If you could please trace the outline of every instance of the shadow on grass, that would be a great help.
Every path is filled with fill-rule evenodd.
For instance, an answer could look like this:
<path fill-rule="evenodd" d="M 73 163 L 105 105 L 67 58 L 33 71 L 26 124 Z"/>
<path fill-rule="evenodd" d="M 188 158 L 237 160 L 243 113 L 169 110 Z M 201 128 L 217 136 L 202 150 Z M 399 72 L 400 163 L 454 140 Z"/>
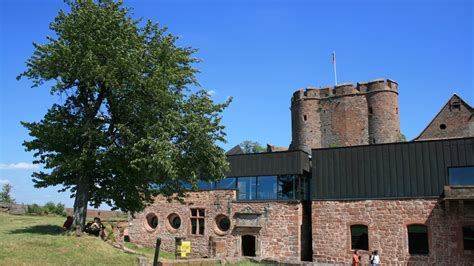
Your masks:
<path fill-rule="evenodd" d="M 62 233 L 63 231 L 62 227 L 55 225 L 34 225 L 36 226 L 32 226 L 20 229 L 13 230 L 8 233 L 11 234 L 24 234 L 26 233 L 44 235 L 58 235 Z"/>

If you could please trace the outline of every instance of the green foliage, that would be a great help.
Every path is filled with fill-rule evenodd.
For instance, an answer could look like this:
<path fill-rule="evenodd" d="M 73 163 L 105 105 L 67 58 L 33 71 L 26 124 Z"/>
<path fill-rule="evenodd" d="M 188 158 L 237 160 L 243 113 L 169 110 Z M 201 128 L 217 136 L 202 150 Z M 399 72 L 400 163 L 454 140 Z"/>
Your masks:
<path fill-rule="evenodd" d="M 44 209 L 48 214 L 51 214 L 55 213 L 56 208 L 56 204 L 55 206 L 54 202 L 50 201 L 45 204 Z"/>
<path fill-rule="evenodd" d="M 56 215 L 65 216 L 66 216 L 65 205 L 59 202 L 58 204 L 57 202 L 54 212 Z"/>
<path fill-rule="evenodd" d="M 403 133 L 399 132 L 397 136 L 397 142 L 407 142 L 407 138 L 406 137 Z"/>
<path fill-rule="evenodd" d="M 88 203 L 96 207 L 104 202 L 116 209 L 134 212 L 140 211 L 158 194 L 183 196 L 182 181 L 196 185 L 198 180 L 212 181 L 223 177 L 228 166 L 224 152 L 215 142 L 225 142 L 224 127 L 220 124 L 222 111 L 231 101 L 216 105 L 205 91 L 192 92 L 188 86 L 198 86 L 195 75 L 198 71 L 191 66 L 200 61 L 192 56 L 196 49 L 176 46 L 177 38 L 149 20 L 145 23 L 132 19 L 130 11 L 117 2 L 110 0 L 66 1 L 71 6 L 68 14 L 61 10 L 50 26 L 54 37 L 47 37 L 46 45 L 34 43 L 35 52 L 27 62 L 27 70 L 18 76 L 31 79 L 34 86 L 40 86 L 49 81 L 53 82 L 49 93 L 63 96 L 62 101 L 53 105 L 40 122 L 21 122 L 29 131 L 32 140 L 23 142 L 27 151 L 34 151 L 36 159 L 33 163 L 43 164 L 48 171 L 40 171 L 32 174 L 37 188 L 61 185 L 75 197 L 75 213 L 80 212 L 85 222 L 85 208 Z"/>
<path fill-rule="evenodd" d="M 59 203 L 55 204 L 54 202 L 50 201 L 51 202 L 47 202 L 44 206 L 41 206 L 37 204 L 28 205 L 28 213 L 34 215 L 41 215 L 39 216 L 46 215 L 51 215 L 66 216 L 65 208 L 65 204 Z"/>
<path fill-rule="evenodd" d="M 29 214 L 40 215 L 44 215 L 46 214 L 44 208 L 40 206 L 37 204 L 31 204 L 33 205 L 28 205 L 28 212 Z"/>
<path fill-rule="evenodd" d="M 248 140 L 246 140 L 239 144 L 239 145 L 244 153 L 256 153 L 265 152 L 266 150 L 266 148 L 261 146 L 259 142 L 255 142 Z"/>
<path fill-rule="evenodd" d="M 9 203 L 15 203 L 15 200 L 12 198 L 11 193 L 12 185 L 8 183 L 6 183 L 2 186 L 2 190 L 0 193 L 0 202 Z"/>

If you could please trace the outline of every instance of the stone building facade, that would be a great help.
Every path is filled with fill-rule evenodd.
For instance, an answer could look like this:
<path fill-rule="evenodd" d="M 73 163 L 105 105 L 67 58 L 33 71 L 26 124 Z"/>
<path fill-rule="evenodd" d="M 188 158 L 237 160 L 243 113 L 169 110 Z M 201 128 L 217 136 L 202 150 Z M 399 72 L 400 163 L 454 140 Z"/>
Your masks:
<path fill-rule="evenodd" d="M 310 261 L 323 264 L 349 264 L 354 250 L 359 249 L 363 263 L 368 263 L 369 252 L 380 251 L 382 264 L 391 265 L 424 264 L 457 265 L 474 265 L 474 140 L 472 132 L 473 109 L 458 96 L 453 97 L 415 141 L 399 143 L 400 125 L 398 110 L 398 84 L 390 80 L 376 80 L 365 83 L 346 84 L 318 89 L 311 88 L 294 92 L 292 99 L 292 142 L 288 151 L 270 146 L 267 153 L 243 154 L 238 145 L 226 154 L 231 168 L 226 178 L 216 183 L 199 186 L 200 190 L 187 192 L 184 202 L 171 201 L 159 196 L 154 203 L 130 221 L 129 237 L 132 242 L 152 247 L 158 237 L 162 240 L 161 249 L 174 252 L 176 237 L 191 241 L 191 257 L 230 257 L 253 256 L 281 262 Z M 439 128 L 445 122 L 447 131 Z"/>
<path fill-rule="evenodd" d="M 441 139 L 446 138 L 473 137 L 474 135 L 474 109 L 459 96 L 454 94 L 443 107 L 440 111 L 422 132 L 415 140 Z"/>
<path fill-rule="evenodd" d="M 351 226 L 358 225 L 367 226 L 368 238 L 368 250 L 360 250 L 362 262 L 368 264 L 370 252 L 377 249 L 381 254 L 381 263 L 387 265 L 405 265 L 409 264 L 432 265 L 472 265 L 474 261 L 474 250 L 463 250 L 463 234 L 462 230 L 464 225 L 474 225 L 474 213 L 471 209 L 462 213 L 457 209 L 450 211 L 446 211 L 443 201 L 439 199 L 395 199 L 391 200 L 365 200 L 343 201 L 312 201 L 312 227 L 314 257 L 313 261 L 318 262 L 340 264 L 347 263 L 354 251 L 351 247 Z M 418 225 L 425 226 L 427 230 L 428 248 L 427 254 L 414 255 L 409 253 L 409 234 L 408 229 L 410 225 Z"/>
<path fill-rule="evenodd" d="M 174 201 L 169 203 L 164 197 L 157 197 L 154 204 L 148 207 L 131 221 L 129 235 L 133 242 L 147 246 L 153 246 L 159 236 L 162 241 L 162 249 L 168 252 L 174 252 L 176 236 L 191 242 L 192 247 L 190 257 L 216 257 L 221 258 L 228 257 L 255 256 L 274 259 L 280 261 L 301 261 L 302 244 L 307 245 L 306 249 L 310 249 L 311 242 L 302 240 L 303 204 L 297 201 L 279 202 L 262 201 L 258 202 L 239 202 L 236 198 L 236 190 L 221 190 L 217 189 L 188 193 L 184 202 Z M 193 210 L 202 211 L 204 224 L 199 230 L 193 228 Z M 222 219 L 228 219 L 229 224 L 222 227 Z M 174 223 L 173 219 L 180 219 L 179 226 Z M 308 232 L 304 232 L 307 237 Z"/>
<path fill-rule="evenodd" d="M 289 148 L 309 151 L 317 148 L 336 147 L 381 143 L 396 142 L 400 135 L 400 124 L 398 108 L 398 84 L 392 80 L 379 79 L 367 82 L 360 82 L 355 85 L 351 83 L 339 84 L 335 87 L 311 88 L 296 91 L 291 99 L 292 142 Z"/>

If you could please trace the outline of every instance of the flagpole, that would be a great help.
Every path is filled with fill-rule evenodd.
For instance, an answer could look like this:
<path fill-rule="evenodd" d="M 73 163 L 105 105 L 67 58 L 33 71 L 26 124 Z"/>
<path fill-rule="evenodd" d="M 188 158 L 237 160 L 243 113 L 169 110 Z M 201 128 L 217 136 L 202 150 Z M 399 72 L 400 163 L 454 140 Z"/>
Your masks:
<path fill-rule="evenodd" d="M 337 76 L 336 61 L 336 54 L 334 50 L 332 54 L 334 74 L 335 85 L 337 86 Z"/>

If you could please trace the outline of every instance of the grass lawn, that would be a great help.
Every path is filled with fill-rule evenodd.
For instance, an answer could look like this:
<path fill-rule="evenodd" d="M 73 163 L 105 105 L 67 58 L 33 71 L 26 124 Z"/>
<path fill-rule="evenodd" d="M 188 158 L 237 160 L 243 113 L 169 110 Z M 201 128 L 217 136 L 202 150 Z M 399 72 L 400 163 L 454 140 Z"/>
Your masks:
<path fill-rule="evenodd" d="M 66 235 L 63 231 L 61 227 L 65 219 L 64 217 L 30 216 L 19 216 L 0 213 L 0 265 L 137 265 L 136 254 L 125 253 L 113 247 L 99 238 L 85 235 L 80 237 Z M 150 265 L 153 261 L 154 253 L 154 248 L 139 248 L 132 244 L 126 244 L 127 247 L 146 256 Z M 160 257 L 172 259 L 175 255 L 164 252 L 160 252 Z M 258 265 L 248 261 L 243 261 L 237 264 L 240 266 L 249 265 Z"/>
<path fill-rule="evenodd" d="M 88 236 L 77 237 L 64 235 L 61 227 L 65 218 L 61 217 L 27 216 L 16 216 L 3 213 L 0 213 L 0 265 L 43 265 L 47 264 L 62 265 L 136 265 L 136 255 L 128 254 L 114 248 L 96 237 Z"/>

